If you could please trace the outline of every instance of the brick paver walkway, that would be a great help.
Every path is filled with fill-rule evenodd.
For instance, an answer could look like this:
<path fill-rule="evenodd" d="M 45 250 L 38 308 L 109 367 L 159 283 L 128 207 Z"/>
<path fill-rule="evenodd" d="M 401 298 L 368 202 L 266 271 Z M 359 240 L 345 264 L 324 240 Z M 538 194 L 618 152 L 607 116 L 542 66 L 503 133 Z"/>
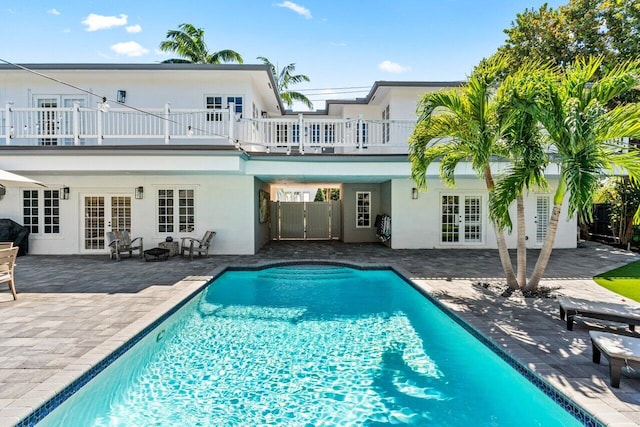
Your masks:
<path fill-rule="evenodd" d="M 573 332 L 566 331 L 558 316 L 557 304 L 551 299 L 503 298 L 480 286 L 476 282 L 499 282 L 502 276 L 496 250 L 392 250 L 377 244 L 347 244 L 336 242 L 273 242 L 253 256 L 218 256 L 190 261 L 176 257 L 166 262 L 146 263 L 137 259 L 124 259 L 120 262 L 110 261 L 107 256 L 28 256 L 18 258 L 17 275 L 18 301 L 13 301 L 8 290 L 0 289 L 0 426 L 14 424 L 119 345 L 197 287 L 206 278 L 186 276 L 207 276 L 223 265 L 250 265 L 274 261 L 307 260 L 340 261 L 397 267 L 413 280 L 430 288 L 432 293 L 472 325 L 541 374 L 550 382 L 609 425 L 622 426 L 640 425 L 640 378 L 624 376 L 619 390 L 608 387 L 608 362 L 598 365 L 592 363 L 588 333 L 589 327 L 625 332 L 622 326 L 604 325 L 600 322 L 578 322 Z M 620 297 L 596 285 L 590 278 L 596 274 L 638 259 L 638 255 L 593 243 L 587 243 L 582 248 L 554 251 L 543 285 L 559 288 L 556 293 L 616 302 Z M 530 268 L 534 263 L 537 251 L 530 251 Z"/>

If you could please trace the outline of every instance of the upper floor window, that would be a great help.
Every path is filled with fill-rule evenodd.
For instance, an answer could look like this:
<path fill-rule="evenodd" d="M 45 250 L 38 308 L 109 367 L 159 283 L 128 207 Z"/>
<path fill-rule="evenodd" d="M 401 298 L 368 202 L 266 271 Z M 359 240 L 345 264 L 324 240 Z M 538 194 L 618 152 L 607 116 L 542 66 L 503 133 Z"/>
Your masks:
<path fill-rule="evenodd" d="M 231 96 L 215 95 L 213 96 L 206 96 L 205 100 L 206 108 L 214 110 L 226 110 L 232 102 L 234 105 L 234 113 L 240 117 L 243 115 L 243 97 L 239 96 Z M 207 114 L 207 121 L 222 121 L 223 111 L 216 112 Z"/>
<path fill-rule="evenodd" d="M 390 141 L 390 125 L 389 121 L 390 119 L 390 113 L 389 106 L 388 104 L 382 112 L 383 127 L 382 132 L 382 142 L 385 143 L 389 143 Z"/>

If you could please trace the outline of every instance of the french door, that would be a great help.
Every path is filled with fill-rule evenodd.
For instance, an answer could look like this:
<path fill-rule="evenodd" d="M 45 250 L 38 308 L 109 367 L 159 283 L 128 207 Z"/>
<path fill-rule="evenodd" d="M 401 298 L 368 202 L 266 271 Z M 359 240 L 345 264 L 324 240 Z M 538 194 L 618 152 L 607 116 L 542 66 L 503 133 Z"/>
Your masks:
<path fill-rule="evenodd" d="M 82 253 L 100 253 L 104 252 L 107 246 L 105 239 L 106 232 L 116 230 L 124 230 L 131 231 L 131 197 L 120 195 L 84 195 L 82 199 L 83 206 L 82 239 Z"/>
<path fill-rule="evenodd" d="M 40 111 L 38 121 L 38 133 L 41 135 L 55 135 L 59 133 L 58 112 L 54 109 L 58 108 L 58 101 L 57 97 L 54 98 L 37 98 L 37 108 L 47 109 Z M 58 145 L 58 139 L 54 137 L 47 137 L 39 138 L 39 145 L 49 146 L 52 145 Z"/>
<path fill-rule="evenodd" d="M 441 243 L 452 244 L 478 244 L 483 242 L 483 219 L 482 200 L 481 196 L 473 195 L 441 195 Z"/>
<path fill-rule="evenodd" d="M 37 95 L 34 98 L 34 105 L 43 109 L 38 114 L 37 133 L 43 137 L 38 138 L 38 145 L 50 146 L 61 145 L 73 145 L 74 139 L 68 137 L 73 135 L 73 113 L 67 111 L 59 110 L 60 107 L 71 108 L 76 102 L 80 107 L 84 107 L 86 103 L 86 97 L 79 96 Z M 67 138 L 60 138 L 63 134 Z"/>

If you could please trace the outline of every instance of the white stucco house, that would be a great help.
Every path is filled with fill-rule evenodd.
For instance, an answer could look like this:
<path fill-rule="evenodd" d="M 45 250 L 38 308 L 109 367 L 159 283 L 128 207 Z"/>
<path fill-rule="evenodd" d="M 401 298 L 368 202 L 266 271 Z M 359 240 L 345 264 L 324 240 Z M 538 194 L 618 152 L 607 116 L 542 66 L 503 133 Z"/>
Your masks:
<path fill-rule="evenodd" d="M 375 82 L 366 98 L 327 102 L 324 110 L 301 114 L 285 110 L 267 65 L 137 64 L 23 64 L 24 68 L 0 65 L 0 168 L 39 180 L 48 186 L 41 189 L 8 187 L 0 203 L 0 218 L 9 218 L 30 228 L 30 254 L 106 254 L 104 236 L 110 229 L 129 229 L 134 236 L 142 236 L 148 249 L 172 236 L 174 240 L 186 236 L 201 237 L 207 229 L 217 231 L 211 254 L 253 254 L 270 239 L 340 239 L 346 242 L 377 242 L 375 218 L 382 213 L 391 216 L 390 248 L 496 248 L 495 236 L 487 216 L 487 191 L 468 165 L 460 165 L 457 188 L 446 188 L 439 180 L 437 166 L 429 171 L 429 192 L 416 192 L 409 177 L 408 140 L 416 121 L 416 104 L 424 93 L 457 86 L 460 82 Z M 541 246 L 551 207 L 551 194 L 527 194 L 526 205 L 529 248 Z M 287 187 L 304 188 L 340 188 L 340 201 L 323 203 L 276 202 L 275 193 Z M 555 247 L 576 247 L 576 219 L 561 219 Z M 515 247 L 515 236 L 508 236 L 509 245 Z M 551 169 L 548 175 L 553 186 L 555 179 Z"/>

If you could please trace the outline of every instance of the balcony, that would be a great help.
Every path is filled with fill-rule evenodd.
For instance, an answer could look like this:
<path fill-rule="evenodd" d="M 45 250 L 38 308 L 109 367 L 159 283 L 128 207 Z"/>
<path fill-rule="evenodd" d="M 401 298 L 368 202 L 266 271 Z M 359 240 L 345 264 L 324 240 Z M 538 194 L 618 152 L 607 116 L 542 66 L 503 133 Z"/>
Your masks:
<path fill-rule="evenodd" d="M 140 145 L 202 145 L 240 148 L 248 152 L 282 153 L 352 154 L 406 154 L 409 140 L 416 122 L 410 120 L 396 120 L 338 119 L 320 118 L 316 115 L 302 115 L 260 119 L 242 118 L 233 113 L 233 104 L 227 109 L 174 109 L 168 104 L 158 109 L 144 109 L 121 107 L 101 108 L 84 108 L 77 105 L 65 108 L 15 108 L 9 103 L 4 110 L 0 110 L 0 145 L 23 146 L 84 146 L 107 145 L 115 146 Z"/>

